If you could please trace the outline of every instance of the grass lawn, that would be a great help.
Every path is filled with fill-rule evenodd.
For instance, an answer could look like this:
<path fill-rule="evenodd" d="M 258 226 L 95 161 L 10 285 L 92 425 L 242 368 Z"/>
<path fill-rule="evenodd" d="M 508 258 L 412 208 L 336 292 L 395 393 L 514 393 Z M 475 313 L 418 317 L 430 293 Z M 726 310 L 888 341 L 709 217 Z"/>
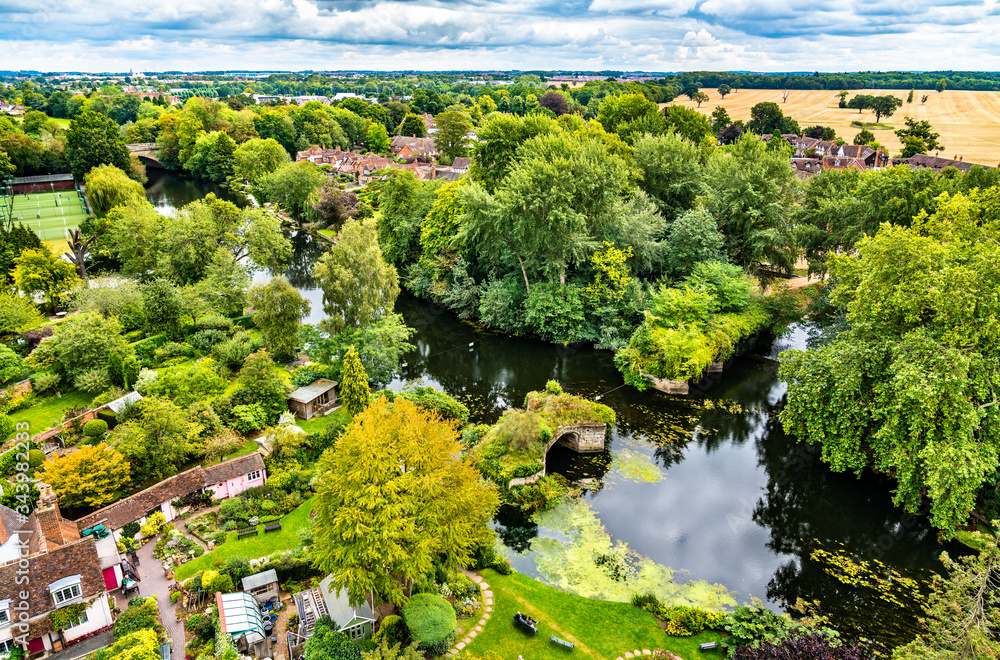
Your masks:
<path fill-rule="evenodd" d="M 18 411 L 10 416 L 14 423 L 28 422 L 30 433 L 34 434 L 39 433 L 55 425 L 62 420 L 64 411 L 68 408 L 88 405 L 94 397 L 77 390 L 65 393 L 60 397 L 54 397 L 42 403 L 34 405 L 24 410 Z"/>
<path fill-rule="evenodd" d="M 257 536 L 237 540 L 237 532 L 229 532 L 226 542 L 207 553 L 178 567 L 175 574 L 178 581 L 184 580 L 203 570 L 215 568 L 222 565 L 230 557 L 241 557 L 251 559 L 269 555 L 275 552 L 295 549 L 302 546 L 297 533 L 309 524 L 309 517 L 313 507 L 313 500 L 309 499 L 281 520 L 282 526 L 281 531 L 263 534 L 263 525 L 259 526 Z"/>
<path fill-rule="evenodd" d="M 349 412 L 343 405 L 341 407 L 328 415 L 324 416 L 315 417 L 309 420 L 296 419 L 295 424 L 301 428 L 308 434 L 315 434 L 321 432 L 330 423 L 336 420 L 347 422 L 352 418 Z"/>
<path fill-rule="evenodd" d="M 220 463 L 229 460 L 256 452 L 258 449 L 258 443 L 254 440 L 248 440 L 236 450 L 225 456 L 219 461 Z"/>
<path fill-rule="evenodd" d="M 630 604 L 589 599 L 563 592 L 518 573 L 503 576 L 491 570 L 480 572 L 494 594 L 494 610 L 483 630 L 468 646 L 474 656 L 493 651 L 503 658 L 515 658 L 519 655 L 535 660 L 561 659 L 568 655 L 606 660 L 624 656 L 625 651 L 666 649 L 687 660 L 717 660 L 723 657 L 719 651 L 699 652 L 698 644 L 720 639 L 720 634 L 709 632 L 687 638 L 668 637 L 652 615 Z M 517 610 L 539 621 L 538 636 L 529 636 L 514 624 L 513 617 Z M 574 651 L 550 644 L 550 634 L 575 643 Z"/>

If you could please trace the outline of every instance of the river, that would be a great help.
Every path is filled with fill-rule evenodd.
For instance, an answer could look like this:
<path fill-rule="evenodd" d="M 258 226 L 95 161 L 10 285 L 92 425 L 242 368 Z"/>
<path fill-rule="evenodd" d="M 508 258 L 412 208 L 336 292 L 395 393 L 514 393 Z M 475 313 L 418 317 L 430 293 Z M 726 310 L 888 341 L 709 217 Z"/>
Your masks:
<path fill-rule="evenodd" d="M 903 577 L 927 577 L 943 548 L 925 519 L 911 516 L 892 504 L 889 480 L 872 474 L 833 474 L 811 450 L 783 432 L 776 414 L 785 392 L 774 361 L 784 349 L 805 347 L 809 326 L 797 325 L 771 345 L 738 359 L 719 378 L 685 398 L 623 386 L 610 352 L 503 336 L 461 321 L 443 309 L 403 293 L 396 308 L 416 331 L 413 350 L 391 388 L 398 389 L 416 381 L 446 390 L 469 406 L 474 422 L 492 422 L 508 407 L 523 406 L 526 393 L 554 378 L 569 392 L 600 401 L 614 408 L 618 421 L 604 454 L 583 457 L 556 445 L 548 465 L 579 489 L 579 496 L 528 520 L 516 510 L 501 510 L 494 525 L 516 569 L 566 590 L 589 596 L 627 600 L 633 591 L 653 591 L 676 602 L 715 606 L 761 600 L 774 609 L 786 609 L 798 600 L 813 601 L 849 639 L 873 639 L 882 650 L 910 638 L 915 630 L 914 610 L 879 599 L 876 588 L 836 578 L 850 572 L 844 558 L 867 561 L 872 574 L 898 585 Z M 311 266 L 326 247 L 304 235 L 294 237 L 295 253 L 285 275 L 312 302 L 311 324 L 322 318 L 321 295 L 311 278 Z M 624 569 L 628 581 L 618 581 L 594 559 L 611 556 Z M 254 280 L 266 280 L 270 274 L 258 273 Z"/>

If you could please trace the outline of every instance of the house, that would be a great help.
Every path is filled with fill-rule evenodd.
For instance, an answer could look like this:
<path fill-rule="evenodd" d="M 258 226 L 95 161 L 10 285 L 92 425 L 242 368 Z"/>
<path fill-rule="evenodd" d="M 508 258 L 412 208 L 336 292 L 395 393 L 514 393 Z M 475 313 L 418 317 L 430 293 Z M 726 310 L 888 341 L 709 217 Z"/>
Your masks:
<path fill-rule="evenodd" d="M 91 536 L 81 537 L 75 525 L 61 516 L 56 499 L 48 485 L 40 483 L 38 506 L 25 520 L 6 507 L 0 507 L 4 556 L 0 571 L 0 653 L 19 645 L 31 656 L 60 651 L 75 641 L 112 626 L 114 620 L 108 603 L 109 575 L 103 567 L 110 563 L 110 576 L 115 574 L 113 562 L 118 557 L 114 542 L 109 535 L 111 554 L 107 554 L 109 543 L 99 549 L 99 541 Z M 57 609 L 84 604 L 76 621 L 61 631 L 53 629 L 50 614 Z M 15 558 L 9 556 L 11 538 L 17 539 L 18 552 Z"/>
<path fill-rule="evenodd" d="M 791 165 L 796 174 L 801 178 L 809 177 L 822 171 L 822 164 L 823 160 L 820 158 L 808 158 L 794 157 L 791 161 Z"/>
<path fill-rule="evenodd" d="M 960 157 L 953 159 L 942 158 L 937 156 L 931 156 L 927 154 L 916 154 L 908 158 L 896 158 L 892 159 L 892 166 L 903 165 L 907 165 L 913 169 L 922 168 L 932 169 L 936 172 L 940 172 L 948 167 L 954 167 L 963 173 L 967 172 L 977 164 L 966 162 Z"/>
<path fill-rule="evenodd" d="M 259 603 L 264 603 L 273 598 L 279 597 L 279 586 L 278 579 L 275 569 L 253 574 L 242 579 L 241 585 L 244 592 L 251 595 Z"/>
<path fill-rule="evenodd" d="M 199 466 L 168 478 L 140 492 L 104 507 L 75 521 L 76 529 L 83 530 L 101 523 L 115 532 L 131 522 L 140 521 L 155 511 L 161 511 L 168 522 L 177 517 L 178 513 L 172 502 L 190 494 L 210 491 L 214 499 L 223 499 L 234 496 L 251 487 L 263 485 L 267 481 L 262 457 L 256 452 L 204 468 Z"/>
<path fill-rule="evenodd" d="M 358 606 L 351 606 L 346 591 L 336 591 L 332 584 L 333 576 L 327 576 L 317 587 L 295 594 L 294 599 L 299 618 L 298 640 L 303 641 L 311 636 L 316 620 L 327 614 L 339 626 L 339 630 L 355 641 L 372 635 L 376 618 L 370 604 L 366 602 Z"/>
<path fill-rule="evenodd" d="M 20 116 L 25 114 L 25 107 L 19 105 L 13 104 L 0 100 L 0 115 L 5 113 L 14 116 Z"/>
<path fill-rule="evenodd" d="M 306 386 L 300 387 L 289 395 L 288 402 L 291 411 L 306 420 L 310 419 L 328 410 L 335 405 L 337 401 L 335 388 L 338 382 L 322 378 Z"/>
<path fill-rule="evenodd" d="M 471 159 L 467 157 L 457 157 L 452 164 L 452 171 L 462 174 L 467 173 L 469 168 L 471 164 Z"/>
<path fill-rule="evenodd" d="M 867 145 L 841 145 L 823 157 L 823 169 L 855 169 L 862 170 L 883 167 L 888 159 L 881 148 L 876 150 Z"/>
<path fill-rule="evenodd" d="M 421 138 L 402 136 L 394 136 L 390 146 L 390 152 L 394 155 L 405 158 L 422 156 L 433 157 L 438 155 L 435 146 L 434 139 L 430 137 Z"/>

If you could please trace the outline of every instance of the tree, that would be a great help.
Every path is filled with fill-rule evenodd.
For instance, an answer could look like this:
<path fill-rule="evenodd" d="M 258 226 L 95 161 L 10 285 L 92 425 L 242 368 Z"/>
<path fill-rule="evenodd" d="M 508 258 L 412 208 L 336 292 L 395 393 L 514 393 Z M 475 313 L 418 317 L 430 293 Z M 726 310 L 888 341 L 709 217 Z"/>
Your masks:
<path fill-rule="evenodd" d="M 607 133 L 617 133 L 629 142 L 642 133 L 647 132 L 656 134 L 665 132 L 666 128 L 664 118 L 659 112 L 658 105 L 646 98 L 643 94 L 633 93 L 607 97 L 600 102 L 597 119 Z"/>
<path fill-rule="evenodd" d="M 691 99 L 696 102 L 698 108 L 703 102 L 707 102 L 711 98 L 706 93 L 698 91 Z"/>
<path fill-rule="evenodd" d="M 733 660 L 865 660 L 870 657 L 869 653 L 860 647 L 846 644 L 837 644 L 827 635 L 817 632 L 809 634 L 793 636 L 776 643 L 763 643 L 756 646 L 746 645 L 733 648 L 728 656 Z"/>
<path fill-rule="evenodd" d="M 0 336 L 22 332 L 42 320 L 42 318 L 33 302 L 27 297 L 19 295 L 15 292 L 8 290 L 0 290 Z"/>
<path fill-rule="evenodd" d="M 447 161 L 451 162 L 457 157 L 463 157 L 468 155 L 470 132 L 473 126 L 470 118 L 466 113 L 457 111 L 448 111 L 435 116 L 435 123 L 437 130 L 435 137 L 435 144 L 438 150 Z"/>
<path fill-rule="evenodd" d="M 861 113 L 863 110 L 872 108 L 875 100 L 875 96 L 864 94 L 860 94 L 853 97 L 848 104 L 848 108 L 857 109 Z"/>
<path fill-rule="evenodd" d="M 947 78 L 940 78 L 935 85 L 935 90 L 939 93 L 943 92 L 946 88 L 948 84 Z"/>
<path fill-rule="evenodd" d="M 779 105 L 773 102 L 759 102 L 751 108 L 751 119 L 746 128 L 752 132 L 762 135 L 769 135 L 777 131 L 781 132 L 785 117 Z"/>
<path fill-rule="evenodd" d="M 126 458 L 135 474 L 150 478 L 161 479 L 173 472 L 201 450 L 199 438 L 201 426 L 190 419 L 186 412 L 168 400 L 150 396 L 136 403 L 138 414 L 119 425 L 110 433 L 110 444 Z"/>
<path fill-rule="evenodd" d="M 539 99 L 539 107 L 545 108 L 550 110 L 558 116 L 569 113 L 567 99 L 562 93 L 554 91 L 549 91 Z"/>
<path fill-rule="evenodd" d="M 73 380 L 84 372 L 105 367 L 112 352 L 128 353 L 128 346 L 121 335 L 121 326 L 116 318 L 104 318 L 99 315 L 90 313 L 82 313 L 71 316 L 58 324 L 54 335 L 45 337 L 26 360 L 28 364 L 38 370 L 52 369 L 65 375 L 68 380 Z"/>
<path fill-rule="evenodd" d="M 901 99 L 892 95 L 883 95 L 874 97 L 871 107 L 876 116 L 876 123 L 879 123 L 882 117 L 890 117 L 903 103 Z"/>
<path fill-rule="evenodd" d="M 839 283 L 830 298 L 837 309 L 846 312 L 847 329 L 822 348 L 807 352 L 794 351 L 783 353 L 781 373 L 789 384 L 788 402 L 780 417 L 786 431 L 805 441 L 822 444 L 822 457 L 834 470 L 859 472 L 867 467 L 895 477 L 894 502 L 914 513 L 929 499 L 931 521 L 947 537 L 966 522 L 983 485 L 993 483 L 1000 460 L 1000 414 L 994 402 L 992 366 L 999 357 L 992 333 L 1000 302 L 979 292 L 1000 289 L 1000 275 L 992 265 L 1000 258 L 998 188 L 939 198 L 935 214 L 915 218 L 911 227 L 883 224 L 876 235 L 860 239 L 852 251 L 828 258 L 832 277 Z"/>
<path fill-rule="evenodd" d="M 358 356 L 367 374 L 367 380 L 378 386 L 386 386 L 399 371 L 399 366 L 403 355 L 415 348 L 407 341 L 416 331 L 407 326 L 400 314 L 389 314 L 363 328 L 347 329 L 334 336 L 312 326 L 304 326 L 300 332 L 305 352 L 315 361 L 326 364 L 340 365 L 350 346 L 357 347 Z"/>
<path fill-rule="evenodd" d="M 924 143 L 926 149 L 921 153 L 926 153 L 926 150 L 936 151 L 944 149 L 944 146 L 938 142 L 939 134 L 933 131 L 929 121 L 925 120 L 916 120 L 910 117 L 904 117 L 905 128 L 897 129 L 894 133 L 901 142 L 905 145 L 909 137 L 918 138 Z"/>
<path fill-rule="evenodd" d="M 56 458 L 51 458 L 42 464 L 43 478 L 54 490 L 64 505 L 74 507 L 84 506 L 98 508 L 115 499 L 117 491 L 128 482 L 131 474 L 130 464 L 121 453 L 105 444 L 101 443 L 93 446 L 82 445 L 75 451 Z"/>
<path fill-rule="evenodd" d="M 717 227 L 714 218 L 702 208 L 685 211 L 669 227 L 664 254 L 664 271 L 674 278 L 681 278 L 691 273 L 696 264 L 705 261 L 725 261 L 724 247 L 725 239 Z"/>
<path fill-rule="evenodd" d="M 6 345 L 0 344 L 0 384 L 4 384 L 18 376 L 24 371 L 24 365 L 21 357 Z"/>
<path fill-rule="evenodd" d="M 390 146 L 390 140 L 387 132 L 385 126 L 380 123 L 372 123 L 369 128 L 367 134 L 367 141 L 369 150 L 381 154 L 385 154 L 389 152 Z"/>
<path fill-rule="evenodd" d="M 316 203 L 312 205 L 312 210 L 318 217 L 321 225 L 338 231 L 346 221 L 358 216 L 358 197 L 353 193 L 342 190 L 337 182 L 332 179 L 327 179 L 319 189 Z"/>
<path fill-rule="evenodd" d="M 323 454 L 317 470 L 315 562 L 320 569 L 334 574 L 333 588 L 346 589 L 352 603 L 360 602 L 371 594 L 399 605 L 405 601 L 404 586 L 431 569 L 439 556 L 449 565 L 468 560 L 474 548 L 489 542 L 492 533 L 487 524 L 500 502 L 494 488 L 483 481 L 473 466 L 460 458 L 461 449 L 457 427 L 401 398 L 391 403 L 382 396 L 352 421 L 333 449 Z"/>
<path fill-rule="evenodd" d="M 853 145 L 866 145 L 871 143 L 875 141 L 875 136 L 870 130 L 866 129 L 862 129 L 855 137 L 853 141 Z"/>
<path fill-rule="evenodd" d="M 928 150 L 924 140 L 916 136 L 910 135 L 905 138 L 900 155 L 901 158 L 909 158 L 917 154 L 926 154 Z"/>
<path fill-rule="evenodd" d="M 282 276 L 275 276 L 265 285 L 257 285 L 250 289 L 248 299 L 254 310 L 254 324 L 261 329 L 265 346 L 280 360 L 287 360 L 293 358 L 296 345 L 296 338 L 301 319 L 310 312 L 310 303 Z"/>
<path fill-rule="evenodd" d="M 384 261 L 376 236 L 374 220 L 351 219 L 345 224 L 338 242 L 318 260 L 313 269 L 313 274 L 323 292 L 323 306 L 328 318 L 321 322 L 322 326 L 332 334 L 337 334 L 347 328 L 360 328 L 368 325 L 390 312 L 399 293 L 398 275 L 395 268 Z"/>
<path fill-rule="evenodd" d="M 732 88 L 729 85 L 723 84 L 717 88 L 717 91 L 720 96 L 720 98 L 724 99 L 724 97 L 732 92 Z"/>
<path fill-rule="evenodd" d="M 92 111 L 85 111 L 72 120 L 66 136 L 66 144 L 69 156 L 69 161 L 74 177 L 78 180 L 83 180 L 85 175 L 96 166 L 104 164 L 112 165 L 123 171 L 130 171 L 129 153 L 118 127 L 113 120 L 106 116 Z"/>
<path fill-rule="evenodd" d="M 906 101 L 907 105 L 913 102 L 915 92 L 915 88 L 911 87 L 911 89 L 908 94 Z"/>
<path fill-rule="evenodd" d="M 721 106 L 717 106 L 711 114 L 712 130 L 716 133 L 720 132 L 732 123 L 732 120 L 727 110 Z"/>
<path fill-rule="evenodd" d="M 80 284 L 80 280 L 73 265 L 54 256 L 45 245 L 38 249 L 24 250 L 14 262 L 13 278 L 18 288 L 28 296 L 42 295 L 46 303 L 45 307 L 53 313 L 60 302 L 72 289 Z"/>
<path fill-rule="evenodd" d="M 324 615 L 315 622 L 313 632 L 305 644 L 304 653 L 306 660 L 362 660 L 362 653 L 358 646 L 344 633 L 339 631 L 335 622 L 328 615 Z"/>
<path fill-rule="evenodd" d="M 140 202 L 146 199 L 145 190 L 141 184 L 131 178 L 122 170 L 112 165 L 97 165 L 86 174 L 85 180 L 87 191 L 87 197 L 95 214 L 100 218 L 104 218 L 112 208 L 134 202 Z"/>
<path fill-rule="evenodd" d="M 235 179 L 248 181 L 251 185 L 255 185 L 265 176 L 275 171 L 284 163 L 289 162 L 289 155 L 278 141 L 272 138 L 262 139 L 256 138 L 239 145 L 234 153 L 233 172 Z"/>
<path fill-rule="evenodd" d="M 945 577 L 935 574 L 926 612 L 927 632 L 905 646 L 894 649 L 892 660 L 956 660 L 1000 657 L 1000 642 L 995 635 L 1000 622 L 1000 549 L 997 536 L 975 532 L 972 541 L 979 547 L 979 552 L 953 559 L 946 553 L 942 553 L 941 559 L 946 571 Z"/>
<path fill-rule="evenodd" d="M 671 220 L 693 207 L 696 199 L 705 192 L 705 182 L 704 163 L 706 156 L 704 149 L 673 131 L 661 136 L 646 135 L 638 138 L 635 144 L 635 161 L 642 173 L 642 186 L 666 219 Z"/>
<path fill-rule="evenodd" d="M 281 205 L 297 220 L 301 221 L 304 213 L 308 210 L 310 200 L 324 179 L 324 173 L 314 163 L 307 161 L 298 161 L 282 164 L 277 170 L 260 178 L 256 186 L 255 190 L 262 200 Z"/>
<path fill-rule="evenodd" d="M 356 415 L 363 411 L 370 403 L 370 390 L 368 377 L 353 345 L 348 348 L 343 363 L 340 390 L 340 397 L 351 414 Z"/>
<path fill-rule="evenodd" d="M 174 339 L 179 339 L 181 335 L 182 318 L 184 314 L 184 301 L 177 289 L 171 282 L 162 279 L 158 279 L 145 285 L 142 289 L 143 311 L 148 328 L 154 333 L 165 333 Z"/>
<path fill-rule="evenodd" d="M 421 117 L 415 114 L 410 113 L 405 116 L 399 128 L 398 134 L 404 136 L 415 137 L 419 138 L 426 137 L 427 131 L 426 125 Z"/>

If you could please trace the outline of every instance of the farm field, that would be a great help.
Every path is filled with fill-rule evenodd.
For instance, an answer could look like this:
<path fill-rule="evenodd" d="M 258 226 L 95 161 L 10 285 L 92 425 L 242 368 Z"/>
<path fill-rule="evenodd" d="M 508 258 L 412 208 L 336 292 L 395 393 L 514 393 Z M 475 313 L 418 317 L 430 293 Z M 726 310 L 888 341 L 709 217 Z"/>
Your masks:
<path fill-rule="evenodd" d="M 903 118 L 907 116 L 930 122 L 934 130 L 940 133 L 940 141 L 945 147 L 939 155 L 946 158 L 961 157 L 965 160 L 991 166 L 1000 164 L 1000 92 L 946 90 L 942 92 L 915 90 L 913 103 L 904 102 L 910 90 L 859 90 L 850 92 L 848 100 L 857 94 L 883 95 L 892 94 L 903 100 L 903 106 L 891 117 L 882 119 L 883 129 L 871 129 L 880 143 L 888 147 L 891 155 L 898 155 L 901 146 L 893 131 L 903 126 Z M 786 101 L 782 101 L 783 90 L 741 89 L 721 100 L 715 88 L 703 88 L 710 99 L 699 107 L 685 96 L 678 97 L 674 103 L 697 109 L 707 115 L 720 105 L 726 108 L 733 119 L 750 120 L 750 109 L 757 103 L 767 101 L 776 102 L 786 115 L 796 119 L 803 129 L 817 124 L 834 127 L 838 136 L 851 143 L 860 129 L 849 125 L 852 121 L 875 122 L 874 113 L 839 108 L 836 92 L 828 90 L 791 90 Z M 929 96 L 926 104 L 919 103 L 923 95 Z"/>

